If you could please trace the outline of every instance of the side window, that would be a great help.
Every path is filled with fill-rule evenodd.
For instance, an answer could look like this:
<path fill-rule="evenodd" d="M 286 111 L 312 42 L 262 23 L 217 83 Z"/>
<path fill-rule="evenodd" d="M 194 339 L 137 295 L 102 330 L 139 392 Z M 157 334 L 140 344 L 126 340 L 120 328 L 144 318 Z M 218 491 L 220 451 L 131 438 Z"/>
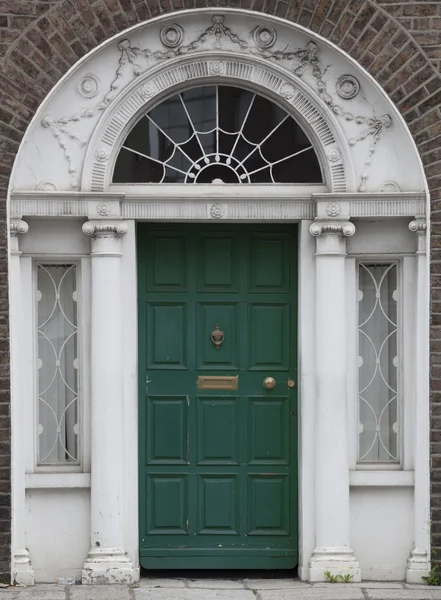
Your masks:
<path fill-rule="evenodd" d="M 400 463 L 400 383 L 399 379 L 400 351 L 400 331 L 399 318 L 400 312 L 399 271 L 399 262 L 361 262 L 358 267 L 358 450 L 358 463 Z"/>
<path fill-rule="evenodd" d="M 78 267 L 75 263 L 61 264 L 48 264 L 41 262 L 36 265 L 37 362 L 37 388 L 38 392 L 37 411 L 37 466 L 78 465 L 80 461 L 79 418 L 79 354 L 77 293 Z"/>

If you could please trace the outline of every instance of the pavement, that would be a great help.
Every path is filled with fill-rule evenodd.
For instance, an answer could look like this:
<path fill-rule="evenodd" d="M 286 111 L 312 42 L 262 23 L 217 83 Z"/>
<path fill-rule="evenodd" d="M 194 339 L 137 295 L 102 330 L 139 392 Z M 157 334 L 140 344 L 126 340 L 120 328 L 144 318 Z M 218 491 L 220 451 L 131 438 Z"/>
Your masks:
<path fill-rule="evenodd" d="M 39 584 L 31 588 L 12 587 L 0 589 L 0 600 L 408 600 L 441 600 L 441 587 L 422 585 L 411 585 L 399 582 L 370 582 L 339 584 L 321 583 L 311 584 L 294 579 L 194 579 L 184 578 L 156 579 L 144 577 L 139 584 L 129 586 L 125 585 L 94 586 L 80 585 L 61 585 Z"/>

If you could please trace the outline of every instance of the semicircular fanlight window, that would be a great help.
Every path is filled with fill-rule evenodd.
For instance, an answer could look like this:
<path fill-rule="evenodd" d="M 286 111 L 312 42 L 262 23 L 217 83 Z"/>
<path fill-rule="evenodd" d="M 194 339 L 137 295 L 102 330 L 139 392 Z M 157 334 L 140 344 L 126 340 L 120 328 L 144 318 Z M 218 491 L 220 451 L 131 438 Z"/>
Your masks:
<path fill-rule="evenodd" d="M 117 159 L 113 176 L 113 183 L 211 183 L 215 181 L 227 183 L 322 183 L 322 177 L 320 165 L 312 144 L 296 121 L 284 110 L 264 97 L 243 89 L 227 86 L 205 86 L 178 93 L 163 102 L 144 115 L 131 130 L 124 142 Z"/>

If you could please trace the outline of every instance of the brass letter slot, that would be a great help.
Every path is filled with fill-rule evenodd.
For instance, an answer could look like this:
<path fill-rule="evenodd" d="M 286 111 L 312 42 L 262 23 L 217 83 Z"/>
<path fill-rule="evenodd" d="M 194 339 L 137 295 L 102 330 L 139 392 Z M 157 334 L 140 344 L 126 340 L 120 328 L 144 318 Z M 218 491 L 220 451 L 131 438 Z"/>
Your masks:
<path fill-rule="evenodd" d="M 238 390 L 238 376 L 198 376 L 198 389 L 203 389 L 207 390 L 211 389 L 218 390 Z"/>

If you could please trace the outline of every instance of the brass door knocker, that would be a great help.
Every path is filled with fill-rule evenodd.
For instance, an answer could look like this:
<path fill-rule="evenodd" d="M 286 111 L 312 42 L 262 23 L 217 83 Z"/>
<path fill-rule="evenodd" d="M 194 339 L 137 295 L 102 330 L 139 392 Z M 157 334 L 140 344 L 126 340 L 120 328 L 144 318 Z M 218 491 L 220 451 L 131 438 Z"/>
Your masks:
<path fill-rule="evenodd" d="M 218 351 L 225 338 L 225 335 L 223 331 L 219 330 L 219 326 L 217 323 L 215 329 L 210 336 L 213 343 L 216 347 Z"/>

